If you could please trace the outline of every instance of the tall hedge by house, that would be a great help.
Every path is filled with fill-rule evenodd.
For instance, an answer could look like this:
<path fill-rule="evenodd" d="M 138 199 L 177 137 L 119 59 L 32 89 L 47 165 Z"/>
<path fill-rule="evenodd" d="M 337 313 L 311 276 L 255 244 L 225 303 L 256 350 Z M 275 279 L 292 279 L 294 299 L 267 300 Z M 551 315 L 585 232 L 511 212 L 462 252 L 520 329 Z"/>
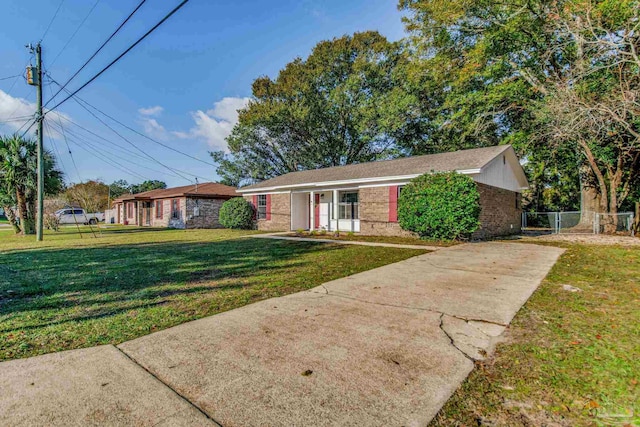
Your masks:
<path fill-rule="evenodd" d="M 239 197 L 235 197 L 224 202 L 220 209 L 219 218 L 220 223 L 223 227 L 231 229 L 254 229 L 254 223 L 255 213 L 253 205 L 244 199 Z"/>
<path fill-rule="evenodd" d="M 449 239 L 467 238 L 480 227 L 479 217 L 480 213 L 480 196 L 475 183 L 471 177 L 453 172 L 420 175 L 402 189 L 398 199 L 398 222 L 403 229 L 414 232 L 424 238 Z"/>

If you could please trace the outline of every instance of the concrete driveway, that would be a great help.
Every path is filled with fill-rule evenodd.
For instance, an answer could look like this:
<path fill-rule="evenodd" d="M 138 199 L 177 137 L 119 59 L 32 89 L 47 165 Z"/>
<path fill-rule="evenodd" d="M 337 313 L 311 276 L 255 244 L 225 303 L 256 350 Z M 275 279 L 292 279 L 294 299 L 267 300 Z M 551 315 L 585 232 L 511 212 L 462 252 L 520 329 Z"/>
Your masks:
<path fill-rule="evenodd" d="M 165 330 L 119 345 L 64 352 L 0 364 L 0 425 L 85 425 L 89 424 L 168 425 L 278 426 L 317 425 L 417 426 L 427 424 L 470 372 L 475 359 L 486 357 L 511 319 L 530 296 L 563 251 L 557 248 L 515 243 L 482 243 L 456 246 L 327 283 L 309 291 L 265 301 Z"/>

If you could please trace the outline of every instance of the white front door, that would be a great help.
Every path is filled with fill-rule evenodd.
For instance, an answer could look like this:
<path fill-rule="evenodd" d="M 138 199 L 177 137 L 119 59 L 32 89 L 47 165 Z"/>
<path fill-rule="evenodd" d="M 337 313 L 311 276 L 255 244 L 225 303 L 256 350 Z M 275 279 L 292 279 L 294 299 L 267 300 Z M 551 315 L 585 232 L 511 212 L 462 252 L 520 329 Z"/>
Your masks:
<path fill-rule="evenodd" d="M 320 228 L 324 228 L 328 230 L 329 226 L 329 208 L 330 204 L 328 203 L 320 203 L 319 212 L 319 226 Z"/>

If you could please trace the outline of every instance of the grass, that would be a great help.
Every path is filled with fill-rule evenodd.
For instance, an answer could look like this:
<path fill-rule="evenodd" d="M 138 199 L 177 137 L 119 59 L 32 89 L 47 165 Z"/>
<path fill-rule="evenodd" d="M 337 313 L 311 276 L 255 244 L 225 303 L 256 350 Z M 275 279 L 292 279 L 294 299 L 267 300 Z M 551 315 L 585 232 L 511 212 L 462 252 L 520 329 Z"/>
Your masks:
<path fill-rule="evenodd" d="M 0 218 L 0 224 L 9 224 L 9 221 L 8 220 L 4 218 Z"/>
<path fill-rule="evenodd" d="M 429 240 L 410 237 L 382 236 L 375 236 L 345 233 L 341 232 L 339 237 L 334 236 L 332 232 L 326 232 L 324 235 L 319 232 L 315 232 L 311 235 L 308 231 L 303 233 L 292 233 L 288 236 L 295 237 L 299 237 L 325 239 L 347 241 L 356 241 L 380 243 L 385 243 L 411 245 L 432 246 L 452 246 L 459 243 L 455 241 Z"/>
<path fill-rule="evenodd" d="M 110 227 L 95 239 L 85 227 L 82 239 L 74 228 L 63 228 L 60 233 L 47 232 L 44 243 L 36 243 L 34 236 L 20 237 L 7 230 L 0 230 L 0 361 L 58 351 L 104 344 L 115 344 L 188 321 L 235 308 L 260 300 L 308 289 L 327 281 L 415 256 L 425 251 L 393 248 L 338 245 L 243 238 L 245 231 L 144 229 Z"/>
<path fill-rule="evenodd" d="M 504 425 L 515 426 L 554 425 L 568 426 L 640 425 L 640 272 L 640 249 L 579 245 L 566 245 L 567 250 L 532 297 L 514 319 L 504 344 L 500 345 L 491 360 L 480 363 L 432 422 L 433 426 Z M 566 284 L 580 288 L 581 292 L 568 292 L 562 288 Z"/>

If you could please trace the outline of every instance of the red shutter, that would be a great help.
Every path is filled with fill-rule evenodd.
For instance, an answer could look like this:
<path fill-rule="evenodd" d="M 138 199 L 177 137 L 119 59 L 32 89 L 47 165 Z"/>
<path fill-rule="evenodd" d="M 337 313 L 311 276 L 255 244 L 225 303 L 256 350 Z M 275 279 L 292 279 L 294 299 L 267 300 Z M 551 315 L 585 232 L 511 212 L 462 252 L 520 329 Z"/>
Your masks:
<path fill-rule="evenodd" d="M 389 186 L 389 222 L 397 222 L 397 206 L 398 190 L 398 186 Z"/>
<path fill-rule="evenodd" d="M 255 195 L 254 194 L 252 202 L 254 206 L 254 207 L 257 211 L 257 204 L 258 206 L 257 197 L 259 196 Z"/>
<path fill-rule="evenodd" d="M 320 220 L 320 194 L 315 194 L 314 209 L 314 228 L 319 228 Z"/>
<path fill-rule="evenodd" d="M 271 220 L 271 194 L 267 194 L 266 197 L 266 220 Z"/>

